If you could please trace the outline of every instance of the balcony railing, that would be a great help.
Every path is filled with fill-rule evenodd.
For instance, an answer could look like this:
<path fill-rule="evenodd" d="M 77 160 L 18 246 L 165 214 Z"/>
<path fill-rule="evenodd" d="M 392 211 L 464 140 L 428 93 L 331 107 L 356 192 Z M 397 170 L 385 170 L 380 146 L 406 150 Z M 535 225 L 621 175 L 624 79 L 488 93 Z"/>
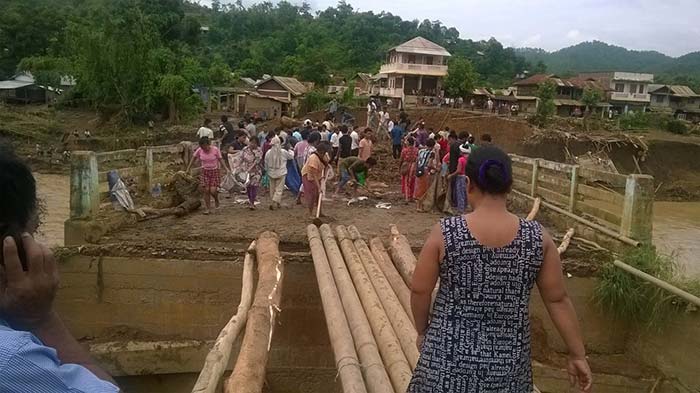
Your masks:
<path fill-rule="evenodd" d="M 443 65 L 412 64 L 404 63 L 391 63 L 382 65 L 380 69 L 380 73 L 389 73 L 404 72 L 414 74 L 420 74 L 436 76 L 443 76 L 447 75 L 448 67 Z"/>
<path fill-rule="evenodd" d="M 633 93 L 623 92 L 611 92 L 611 100 L 627 101 L 644 102 L 650 103 L 650 95 L 648 94 Z"/>
<path fill-rule="evenodd" d="M 392 97 L 399 98 L 403 96 L 403 89 L 399 88 L 379 88 L 379 95 L 386 97 Z"/>

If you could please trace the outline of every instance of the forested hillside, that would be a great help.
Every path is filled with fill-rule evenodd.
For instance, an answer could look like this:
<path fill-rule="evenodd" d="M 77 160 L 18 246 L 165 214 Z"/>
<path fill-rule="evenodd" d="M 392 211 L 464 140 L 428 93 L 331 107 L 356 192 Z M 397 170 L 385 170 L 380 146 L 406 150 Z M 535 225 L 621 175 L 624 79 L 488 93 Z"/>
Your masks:
<path fill-rule="evenodd" d="M 671 57 L 655 51 L 635 51 L 597 41 L 592 42 L 586 42 L 553 52 L 547 52 L 541 49 L 523 48 L 516 50 L 517 54 L 522 56 L 528 61 L 534 64 L 540 62 L 545 64 L 549 72 L 566 75 L 589 71 L 609 71 L 613 70 L 654 73 L 658 82 L 688 84 L 700 88 L 700 52 L 695 52 L 676 58 Z"/>

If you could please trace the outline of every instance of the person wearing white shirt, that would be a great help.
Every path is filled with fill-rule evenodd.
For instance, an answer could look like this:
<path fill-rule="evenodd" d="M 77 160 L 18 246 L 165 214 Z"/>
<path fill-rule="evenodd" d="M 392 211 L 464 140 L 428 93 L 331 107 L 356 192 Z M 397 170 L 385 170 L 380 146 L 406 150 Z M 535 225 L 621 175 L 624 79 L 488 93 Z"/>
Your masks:
<path fill-rule="evenodd" d="M 340 133 L 339 129 L 336 129 L 331 135 L 330 141 L 333 151 L 333 155 L 332 157 L 334 161 L 337 160 L 339 147 L 340 143 Z"/>
<path fill-rule="evenodd" d="M 214 139 L 214 133 L 212 129 L 210 128 L 211 124 L 211 120 L 207 118 L 207 119 L 204 120 L 204 125 L 198 129 L 197 134 L 198 139 L 200 139 L 204 137 L 207 137 L 210 141 Z"/>
<path fill-rule="evenodd" d="M 351 150 L 351 154 L 354 156 L 358 156 L 359 152 L 359 144 L 360 140 L 359 133 L 354 128 L 350 135 L 352 139 Z"/>

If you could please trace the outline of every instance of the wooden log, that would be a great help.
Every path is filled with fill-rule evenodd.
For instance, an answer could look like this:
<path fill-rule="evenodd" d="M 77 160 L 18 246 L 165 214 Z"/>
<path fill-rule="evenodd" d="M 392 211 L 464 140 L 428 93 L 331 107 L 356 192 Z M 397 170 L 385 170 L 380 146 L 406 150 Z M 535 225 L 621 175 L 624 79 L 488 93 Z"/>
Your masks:
<path fill-rule="evenodd" d="M 253 241 L 245 254 L 242 281 L 241 299 L 236 313 L 223 328 L 206 358 L 204 365 L 195 385 L 192 390 L 192 393 L 214 393 L 218 386 L 219 382 L 225 371 L 229 361 L 233 344 L 246 322 L 249 310 L 252 302 L 254 282 L 253 277 L 254 263 L 255 241 Z"/>
<path fill-rule="evenodd" d="M 371 330 L 367 316 L 364 311 L 358 295 L 356 291 L 340 250 L 329 225 L 325 224 L 320 227 L 321 236 L 341 300 L 349 325 L 357 352 L 363 368 L 363 372 L 369 393 L 394 393 L 391 381 L 382 361 L 377 344 Z"/>
<path fill-rule="evenodd" d="M 526 218 L 526 220 L 530 221 L 534 220 L 539 211 L 541 203 L 541 198 L 537 198 L 536 197 L 533 203 L 533 206 L 530 212 Z"/>
<path fill-rule="evenodd" d="M 373 334 L 376 339 L 382 359 L 390 378 L 395 392 L 406 392 L 412 375 L 411 367 L 403 351 L 400 342 L 378 297 L 362 264 L 360 257 L 355 248 L 352 240 L 343 226 L 336 226 L 336 233 L 344 259 L 365 313 L 368 319 Z"/>
<path fill-rule="evenodd" d="M 370 242 L 370 248 L 374 257 L 402 305 L 407 314 L 411 317 L 412 313 L 410 299 L 410 290 L 393 264 L 389 255 L 385 248 L 381 238 L 373 238 Z"/>
<path fill-rule="evenodd" d="M 349 226 L 348 232 L 353 241 L 365 271 L 376 293 L 399 340 L 402 349 L 407 359 L 412 370 L 415 369 L 419 356 L 419 352 L 416 345 L 417 336 L 417 332 L 409 315 L 403 308 L 399 300 L 366 243 L 362 238 L 360 233 L 355 226 Z"/>
<path fill-rule="evenodd" d="M 574 228 L 570 228 L 565 235 L 559 247 L 558 248 L 558 252 L 561 256 L 566 251 L 568 247 L 575 232 Z"/>
<path fill-rule="evenodd" d="M 346 316 L 331 270 L 325 250 L 322 242 L 320 233 L 315 225 L 308 225 L 307 233 L 322 301 L 326 322 L 339 376 L 344 393 L 367 393 L 363 378 L 360 364 Z"/>
<path fill-rule="evenodd" d="M 284 271 L 284 264 L 279 252 L 279 238 L 274 232 L 263 232 L 258 238 L 256 245 L 256 256 L 259 274 L 257 287 L 254 300 L 248 316 L 249 321 L 247 325 L 240 352 L 234 369 L 224 388 L 224 393 L 261 393 L 265 379 L 266 367 L 276 316 L 279 311 Z"/>
<path fill-rule="evenodd" d="M 417 261 L 416 257 L 413 253 L 407 238 L 400 233 L 395 225 L 391 225 L 390 228 L 391 235 L 390 254 L 395 265 L 408 287 L 411 288 L 411 282 Z"/>

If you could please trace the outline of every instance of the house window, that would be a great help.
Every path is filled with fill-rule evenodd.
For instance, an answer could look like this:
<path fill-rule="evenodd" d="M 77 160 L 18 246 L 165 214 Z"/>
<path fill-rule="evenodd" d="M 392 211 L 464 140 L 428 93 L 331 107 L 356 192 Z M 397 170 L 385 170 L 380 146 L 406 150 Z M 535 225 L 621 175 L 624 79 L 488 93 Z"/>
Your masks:
<path fill-rule="evenodd" d="M 432 65 L 434 64 L 434 60 L 433 56 L 426 56 L 425 59 L 425 64 L 428 65 Z"/>
<path fill-rule="evenodd" d="M 624 92 L 624 83 L 616 83 L 615 86 L 615 92 Z"/>
<path fill-rule="evenodd" d="M 395 88 L 403 88 L 403 79 L 401 76 L 400 78 L 396 78 Z"/>
<path fill-rule="evenodd" d="M 662 103 L 664 102 L 664 98 L 666 98 L 662 95 L 656 95 L 655 98 L 655 102 L 658 103 Z"/>
<path fill-rule="evenodd" d="M 637 85 L 635 84 L 630 84 L 630 88 L 629 92 L 633 94 L 635 94 L 637 91 Z"/>
<path fill-rule="evenodd" d="M 410 54 L 409 56 L 408 54 L 408 59 L 407 63 L 410 64 L 415 64 L 416 62 L 416 56 L 412 54 Z"/>
<path fill-rule="evenodd" d="M 642 84 L 638 85 L 638 93 L 640 94 L 644 94 L 644 85 L 640 85 Z"/>

